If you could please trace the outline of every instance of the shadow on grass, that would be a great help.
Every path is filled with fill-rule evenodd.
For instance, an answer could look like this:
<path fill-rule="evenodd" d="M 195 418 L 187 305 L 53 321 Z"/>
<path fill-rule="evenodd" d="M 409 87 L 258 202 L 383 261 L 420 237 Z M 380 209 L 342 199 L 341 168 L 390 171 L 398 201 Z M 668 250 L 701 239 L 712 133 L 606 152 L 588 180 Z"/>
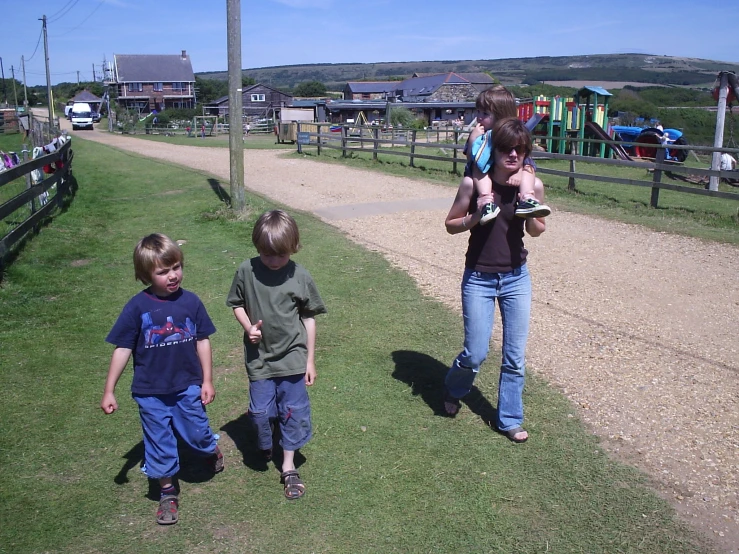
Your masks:
<path fill-rule="evenodd" d="M 222 202 L 229 206 L 231 205 L 231 197 L 221 185 L 219 180 L 211 178 L 208 178 L 207 181 L 212 190 L 213 190 L 221 201 Z"/>
<path fill-rule="evenodd" d="M 179 492 L 179 481 L 190 483 L 201 483 L 212 479 L 214 474 L 206 459 L 198 455 L 178 438 L 178 450 L 180 469 L 172 481 Z M 114 482 L 119 485 L 123 485 L 129 482 L 128 473 L 136 467 L 140 471 L 143 466 L 145 449 L 143 441 L 139 441 L 122 457 L 126 460 L 121 469 L 114 478 Z M 152 500 L 159 500 L 160 490 L 158 479 L 149 478 L 146 497 Z"/>
<path fill-rule="evenodd" d="M 392 374 L 393 377 L 409 385 L 413 394 L 421 397 L 437 416 L 450 417 L 445 411 L 443 399 L 444 389 L 444 380 L 448 370 L 448 366 L 426 354 L 414 351 L 401 350 L 392 352 L 395 369 Z M 461 401 L 489 427 L 495 428 L 496 414 L 496 409 L 485 397 L 478 388 L 473 386 L 472 390 Z"/>
<path fill-rule="evenodd" d="M 263 472 L 269 469 L 271 463 L 280 471 L 282 466 L 282 451 L 279 445 L 279 431 L 276 424 L 273 436 L 273 456 L 271 460 L 267 460 L 257 446 L 257 436 L 255 428 L 247 414 L 243 414 L 237 418 L 223 425 L 220 430 L 227 434 L 241 454 L 243 464 L 255 471 Z M 305 463 L 306 459 L 298 450 L 294 458 L 296 469 Z"/>

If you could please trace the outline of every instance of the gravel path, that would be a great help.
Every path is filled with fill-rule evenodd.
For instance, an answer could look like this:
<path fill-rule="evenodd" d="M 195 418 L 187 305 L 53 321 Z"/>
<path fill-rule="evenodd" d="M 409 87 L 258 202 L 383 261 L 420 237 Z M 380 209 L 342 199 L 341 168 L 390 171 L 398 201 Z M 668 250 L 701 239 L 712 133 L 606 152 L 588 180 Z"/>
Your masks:
<path fill-rule="evenodd" d="M 739 342 L 736 337 L 739 320 L 739 248 L 651 231 L 644 228 L 556 210 L 548 220 L 548 231 L 540 238 L 527 240 L 534 286 L 534 300 L 528 361 L 530 370 L 549 381 L 571 399 L 590 428 L 618 458 L 647 472 L 653 479 L 656 489 L 671 501 L 683 518 L 714 540 L 723 552 L 739 552 Z M 281 151 L 249 150 L 245 151 L 246 187 L 294 208 L 313 212 L 358 243 L 378 252 L 412 276 L 422 290 L 460 311 L 459 286 L 467 235 L 449 236 L 442 225 L 455 191 L 448 187 L 312 161 L 281 158 Z M 177 146 L 103 133 L 72 133 L 76 136 L 208 172 L 229 183 L 228 149 Z"/>

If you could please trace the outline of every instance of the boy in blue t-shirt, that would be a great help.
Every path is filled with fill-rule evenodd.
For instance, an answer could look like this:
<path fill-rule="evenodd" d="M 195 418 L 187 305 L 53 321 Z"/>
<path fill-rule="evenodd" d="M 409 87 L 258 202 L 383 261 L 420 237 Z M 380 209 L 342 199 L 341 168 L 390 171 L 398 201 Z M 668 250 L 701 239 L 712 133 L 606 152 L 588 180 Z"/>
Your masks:
<path fill-rule="evenodd" d="M 285 497 L 290 500 L 302 497 L 306 489 L 294 463 L 295 452 L 307 443 L 312 435 L 310 402 L 306 387 L 312 385 L 316 378 L 315 357 L 316 315 L 327 312 L 310 273 L 302 266 L 289 259 L 300 248 L 299 233 L 295 220 L 283 210 L 272 210 L 261 215 L 253 228 L 252 241 L 260 255 L 242 263 L 235 274 L 226 302 L 243 328 L 243 337 L 246 367 L 249 380 L 249 415 L 257 431 L 258 446 L 266 460 L 272 459 L 273 439 L 272 426 L 278 425 L 283 454 L 281 474 Z"/>
<path fill-rule="evenodd" d="M 178 495 L 172 479 L 179 469 L 176 435 L 207 460 L 212 471 L 216 474 L 224 469 L 223 457 L 210 427 L 204 406 L 213 401 L 215 394 L 212 378 L 212 358 L 209 337 L 216 329 L 197 295 L 181 288 L 183 276 L 183 253 L 177 244 L 163 234 L 151 234 L 140 241 L 134 249 L 135 278 L 149 287 L 136 295 L 126 304 L 105 341 L 115 345 L 100 406 L 107 415 L 119 408 L 113 391 L 132 354 L 134 371 L 131 389 L 133 398 L 138 404 L 143 429 L 145 452 L 145 470 L 148 477 L 159 481 L 161 492 L 156 521 L 163 526 L 178 522 Z"/>

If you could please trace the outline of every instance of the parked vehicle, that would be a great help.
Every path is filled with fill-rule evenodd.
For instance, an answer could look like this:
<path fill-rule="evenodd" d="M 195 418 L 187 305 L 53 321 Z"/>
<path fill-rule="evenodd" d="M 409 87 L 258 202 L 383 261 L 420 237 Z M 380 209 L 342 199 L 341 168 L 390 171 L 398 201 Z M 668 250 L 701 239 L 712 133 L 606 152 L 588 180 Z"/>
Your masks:
<path fill-rule="evenodd" d="M 101 118 L 101 117 L 100 113 L 96 111 L 91 111 L 92 115 L 93 123 L 99 123 Z"/>
<path fill-rule="evenodd" d="M 93 129 L 93 111 L 88 103 L 76 102 L 72 107 L 71 118 L 73 131 L 82 128 L 86 128 Z"/>

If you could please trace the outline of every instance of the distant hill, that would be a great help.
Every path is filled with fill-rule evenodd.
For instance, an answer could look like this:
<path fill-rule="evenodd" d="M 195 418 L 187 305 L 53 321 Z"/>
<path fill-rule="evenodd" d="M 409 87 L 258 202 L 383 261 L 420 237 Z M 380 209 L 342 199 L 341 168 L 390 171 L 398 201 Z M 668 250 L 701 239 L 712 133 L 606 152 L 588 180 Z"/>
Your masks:
<path fill-rule="evenodd" d="M 593 84 L 612 82 L 631 82 L 636 83 L 685 86 L 700 88 L 712 88 L 716 74 L 720 71 L 739 71 L 739 64 L 702 59 L 640 54 L 599 54 L 582 56 L 537 57 L 490 60 L 467 60 L 333 64 L 312 64 L 266 67 L 243 70 L 243 75 L 254 79 L 258 82 L 280 89 L 290 90 L 300 83 L 315 80 L 324 83 L 329 90 L 341 90 L 348 81 L 369 80 L 389 80 L 393 78 L 408 78 L 414 73 L 433 73 L 456 72 L 461 73 L 488 72 L 505 85 L 532 84 L 545 81 L 587 81 Z M 199 73 L 198 77 L 227 80 L 227 71 Z"/>

